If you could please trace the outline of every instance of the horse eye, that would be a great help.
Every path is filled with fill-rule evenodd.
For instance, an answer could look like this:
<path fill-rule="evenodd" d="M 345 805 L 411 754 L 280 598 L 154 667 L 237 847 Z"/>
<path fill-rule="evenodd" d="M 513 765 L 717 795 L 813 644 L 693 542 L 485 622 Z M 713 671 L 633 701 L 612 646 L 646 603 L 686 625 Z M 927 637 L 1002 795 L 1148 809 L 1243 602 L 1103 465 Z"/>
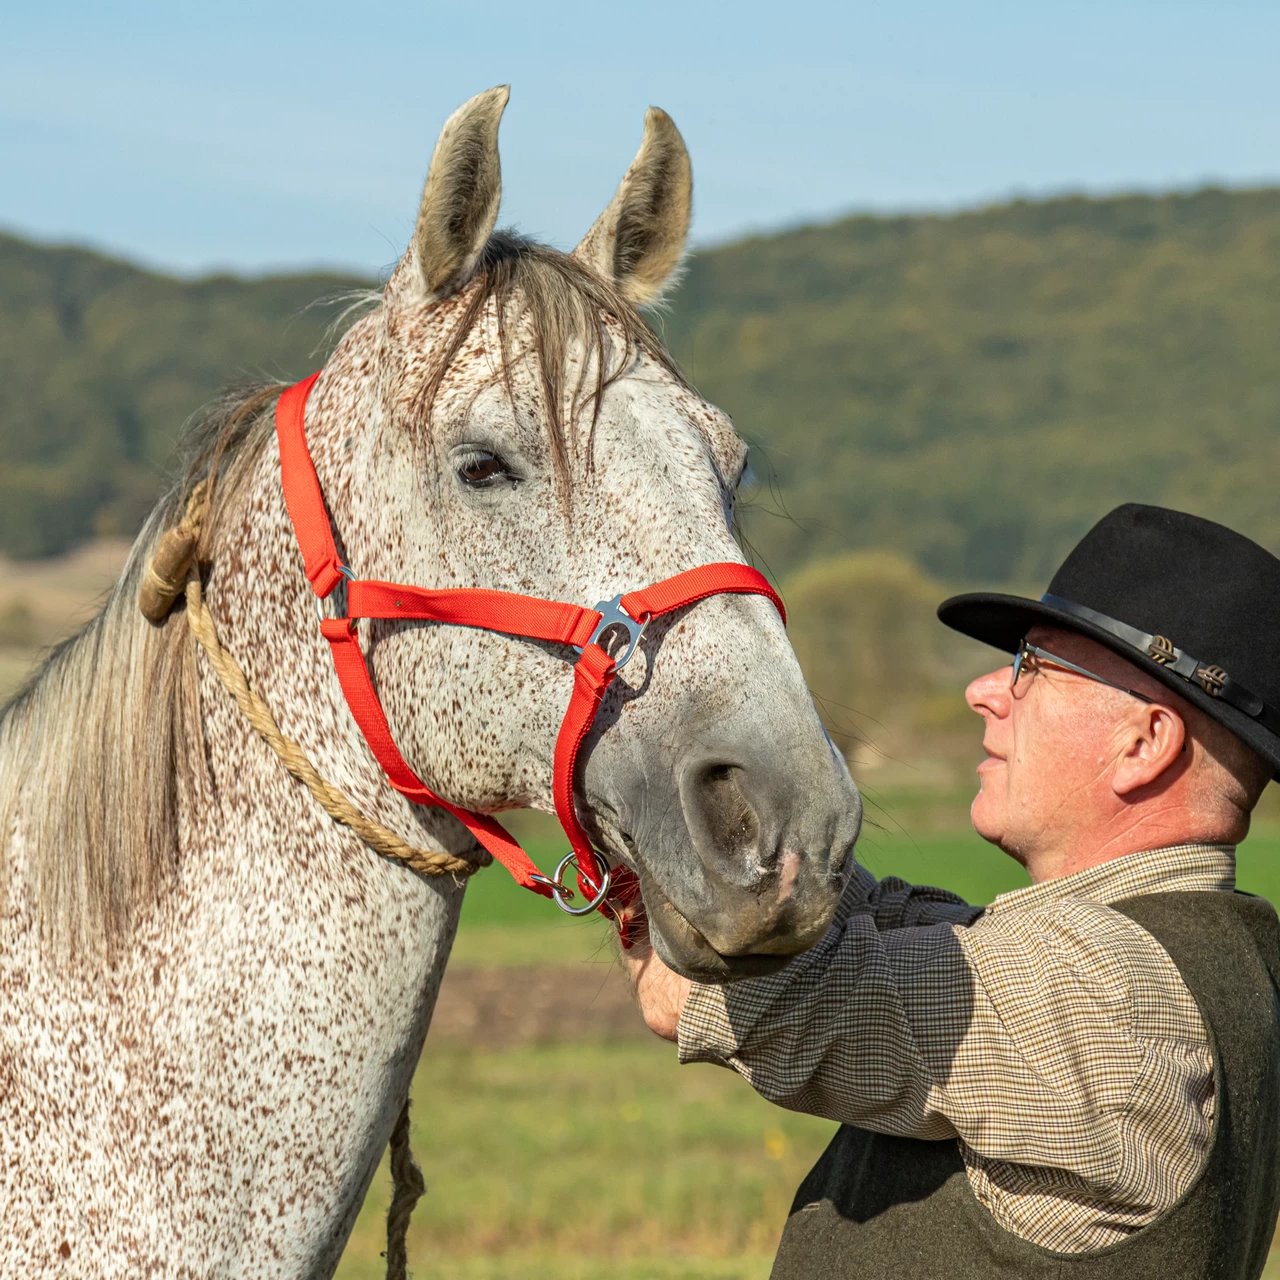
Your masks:
<path fill-rule="evenodd" d="M 458 467 L 458 474 L 465 483 L 476 486 L 485 486 L 508 474 L 506 466 L 500 457 L 487 452 L 478 451 L 463 458 Z"/>

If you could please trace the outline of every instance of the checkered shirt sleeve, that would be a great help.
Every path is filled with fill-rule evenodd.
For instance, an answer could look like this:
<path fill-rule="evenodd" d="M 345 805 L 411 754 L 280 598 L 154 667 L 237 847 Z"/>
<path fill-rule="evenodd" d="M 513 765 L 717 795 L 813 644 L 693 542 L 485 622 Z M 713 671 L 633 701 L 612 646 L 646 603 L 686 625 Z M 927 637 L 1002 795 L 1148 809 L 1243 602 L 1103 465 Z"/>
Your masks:
<path fill-rule="evenodd" d="M 1121 858 L 1116 863 L 1003 896 L 982 914 L 947 893 L 855 871 L 832 928 L 820 943 L 775 975 L 725 986 L 695 985 L 680 1020 L 680 1061 L 707 1061 L 735 1068 L 761 1095 L 782 1106 L 888 1134 L 936 1140 L 957 1138 L 974 1193 L 1003 1228 L 1046 1248 L 1072 1253 L 1106 1246 L 1145 1226 L 1189 1187 L 1207 1152 L 1214 1102 L 1211 1050 L 1196 1005 L 1170 958 L 1148 933 L 1106 904 L 1137 894 L 1180 888 L 1231 888 L 1234 883 L 1233 849 L 1184 846 Z"/>

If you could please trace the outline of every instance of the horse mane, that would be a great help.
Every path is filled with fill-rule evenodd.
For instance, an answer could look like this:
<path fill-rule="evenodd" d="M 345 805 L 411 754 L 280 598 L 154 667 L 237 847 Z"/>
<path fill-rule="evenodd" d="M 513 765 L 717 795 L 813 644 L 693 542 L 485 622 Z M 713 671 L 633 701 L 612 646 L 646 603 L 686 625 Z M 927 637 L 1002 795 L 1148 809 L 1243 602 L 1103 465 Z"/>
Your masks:
<path fill-rule="evenodd" d="M 146 623 L 138 609 L 138 591 L 157 541 L 181 516 L 192 488 L 220 461 L 225 480 L 241 479 L 268 436 L 271 414 L 264 412 L 285 384 L 232 388 L 205 408 L 183 434 L 177 481 L 149 515 L 103 608 L 75 635 L 53 648 L 26 685 L 0 712 L 0 887 L 11 890 L 11 849 L 21 836 L 29 901 L 44 939 L 63 951 L 90 953 L 123 936 L 141 906 L 154 901 L 174 879 L 178 863 L 178 819 L 183 803 L 196 797 L 207 783 L 196 691 L 194 653 L 183 618 L 172 617 L 160 628 Z M 239 485 L 223 483 L 216 503 L 225 509 Z"/>
<path fill-rule="evenodd" d="M 77 634 L 53 649 L 22 691 L 0 709 L 0 903 L 14 890 L 14 850 L 22 852 L 23 915 L 31 911 L 42 939 L 64 954 L 108 956 L 179 875 L 179 817 L 194 810 L 210 792 L 196 681 L 197 649 L 179 609 L 159 628 L 144 621 L 136 605 L 142 579 L 160 536 L 180 519 L 195 485 L 211 478 L 212 504 L 201 538 L 200 559 L 215 558 L 220 534 L 273 437 L 273 407 L 285 383 L 261 382 L 230 388 L 198 414 L 180 439 L 175 482 L 148 517 L 104 606 Z M 587 457 L 604 393 L 643 349 L 683 385 L 684 378 L 648 324 L 614 287 L 567 255 L 508 233 L 497 233 L 489 240 L 472 281 L 444 304 L 459 313 L 428 370 L 420 405 L 422 429 L 429 430 L 432 408 L 454 358 L 485 315 L 495 316 L 502 378 L 512 397 L 512 368 L 519 359 L 531 358 L 539 381 L 552 456 L 567 501 L 572 424 L 590 404 Z"/>

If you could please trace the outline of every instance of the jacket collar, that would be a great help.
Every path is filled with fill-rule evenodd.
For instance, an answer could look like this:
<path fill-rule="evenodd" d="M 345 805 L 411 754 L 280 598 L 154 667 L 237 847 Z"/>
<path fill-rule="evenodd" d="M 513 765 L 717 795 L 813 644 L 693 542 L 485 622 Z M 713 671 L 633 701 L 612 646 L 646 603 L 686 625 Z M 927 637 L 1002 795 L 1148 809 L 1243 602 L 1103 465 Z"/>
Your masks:
<path fill-rule="evenodd" d="M 1152 893 L 1177 892 L 1233 891 L 1235 887 L 1235 845 L 1182 844 L 1123 856 L 1079 872 L 1000 895 L 986 908 L 986 914 L 1041 907 L 1057 901 L 1080 900 L 1108 904 Z"/>

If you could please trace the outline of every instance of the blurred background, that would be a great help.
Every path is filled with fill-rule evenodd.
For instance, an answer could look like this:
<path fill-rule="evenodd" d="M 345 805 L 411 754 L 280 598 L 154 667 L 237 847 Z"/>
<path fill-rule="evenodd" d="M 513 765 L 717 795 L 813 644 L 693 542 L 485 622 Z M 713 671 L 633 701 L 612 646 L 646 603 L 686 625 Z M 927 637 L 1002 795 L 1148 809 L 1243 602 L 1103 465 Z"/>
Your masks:
<path fill-rule="evenodd" d="M 323 362 L 341 295 L 383 279 L 406 243 L 438 127 L 462 100 L 496 82 L 514 86 L 503 128 L 504 224 L 570 249 L 605 204 L 638 145 L 645 106 L 663 105 L 685 133 L 695 168 L 694 248 L 683 285 L 653 322 L 700 391 L 729 412 L 753 449 L 741 531 L 755 563 L 781 584 L 811 689 L 869 800 L 861 856 L 875 871 L 946 884 L 978 902 L 1023 882 L 1018 868 L 967 833 L 979 733 L 960 696 L 967 680 L 998 658 L 942 630 L 932 611 L 953 590 L 994 585 L 1037 594 L 1074 540 L 1119 501 L 1157 501 L 1225 522 L 1280 553 L 1280 104 L 1274 73 L 1280 10 L 1267 3 L 897 3 L 554 5 L 231 2 L 216 7 L 72 3 L 5 11 L 0 34 L 0 699 L 19 687 L 43 652 L 93 612 L 161 487 L 183 422 L 221 386 L 249 373 L 297 378 Z M 411 1235 L 418 1275 L 481 1277 L 763 1277 L 793 1190 L 833 1127 L 769 1108 L 723 1071 L 676 1067 L 672 1050 L 644 1039 L 600 924 L 553 920 L 492 872 L 476 881 L 424 1064 L 415 1136 L 431 1189 Z M 1280 814 L 1270 796 L 1240 859 L 1242 885 L 1280 898 Z M 342 1276 L 378 1275 L 380 1176 L 343 1262 Z M 475 1102 L 433 1111 L 428 1081 L 467 1080 Z M 519 824 L 539 857 L 556 857 L 555 833 L 532 818 Z M 601 1218 L 588 1221 L 570 1205 L 583 1185 L 602 1189 Z"/>

